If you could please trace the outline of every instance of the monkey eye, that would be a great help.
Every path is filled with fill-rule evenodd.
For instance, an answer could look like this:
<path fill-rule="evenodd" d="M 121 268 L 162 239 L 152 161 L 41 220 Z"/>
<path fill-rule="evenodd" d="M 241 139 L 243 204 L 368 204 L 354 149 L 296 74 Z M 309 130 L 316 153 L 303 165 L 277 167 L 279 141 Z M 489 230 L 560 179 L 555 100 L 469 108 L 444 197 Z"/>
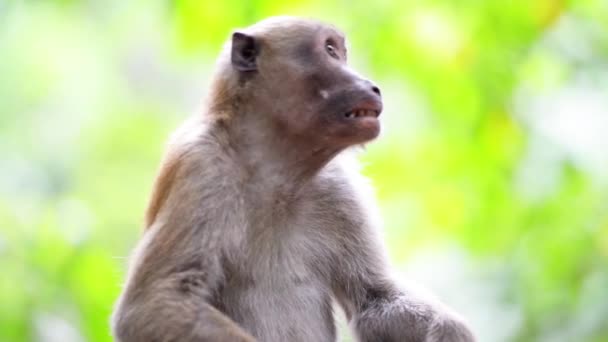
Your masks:
<path fill-rule="evenodd" d="M 326 52 L 332 57 L 336 59 L 339 59 L 336 48 L 335 48 L 334 44 L 331 40 L 327 40 L 325 46 Z"/>

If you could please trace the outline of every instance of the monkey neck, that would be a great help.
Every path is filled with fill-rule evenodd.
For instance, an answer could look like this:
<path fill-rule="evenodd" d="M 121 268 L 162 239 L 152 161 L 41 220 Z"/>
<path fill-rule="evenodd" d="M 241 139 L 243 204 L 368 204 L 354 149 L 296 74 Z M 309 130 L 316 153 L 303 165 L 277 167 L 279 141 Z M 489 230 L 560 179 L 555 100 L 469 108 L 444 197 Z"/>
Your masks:
<path fill-rule="evenodd" d="M 320 170 L 335 156 L 339 153 L 340 149 L 328 147 L 310 138 L 290 135 L 278 124 L 267 118 L 267 115 L 255 113 L 240 113 L 232 118 L 229 124 L 225 126 L 225 131 L 236 161 L 244 170 L 247 177 L 247 181 L 268 188 L 274 188 L 292 193 L 296 192 L 317 175 Z"/>

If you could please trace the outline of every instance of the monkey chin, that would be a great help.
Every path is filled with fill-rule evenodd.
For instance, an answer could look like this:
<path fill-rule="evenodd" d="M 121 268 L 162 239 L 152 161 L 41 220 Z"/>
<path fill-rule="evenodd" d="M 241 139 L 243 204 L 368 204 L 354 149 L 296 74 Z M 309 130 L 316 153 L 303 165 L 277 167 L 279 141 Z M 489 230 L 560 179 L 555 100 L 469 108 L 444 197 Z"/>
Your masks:
<path fill-rule="evenodd" d="M 361 144 L 369 142 L 377 138 L 380 132 L 380 124 L 378 118 L 365 117 L 367 118 L 361 118 L 357 119 L 355 131 L 358 139 L 357 144 Z"/>
<path fill-rule="evenodd" d="M 347 122 L 343 122 L 342 128 L 334 132 L 335 142 L 339 145 L 345 148 L 351 146 L 365 144 L 377 138 L 381 130 L 381 126 L 378 118 L 372 117 L 361 117 L 359 118 L 347 119 Z"/>

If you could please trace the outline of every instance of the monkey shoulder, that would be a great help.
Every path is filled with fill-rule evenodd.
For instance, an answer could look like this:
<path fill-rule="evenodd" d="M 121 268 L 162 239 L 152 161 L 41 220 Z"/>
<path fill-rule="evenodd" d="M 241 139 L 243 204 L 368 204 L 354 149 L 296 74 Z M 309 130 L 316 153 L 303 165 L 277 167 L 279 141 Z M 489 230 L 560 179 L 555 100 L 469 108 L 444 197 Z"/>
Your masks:
<path fill-rule="evenodd" d="M 173 231 L 181 227 L 188 230 L 222 230 L 227 226 L 234 226 L 241 222 L 232 222 L 240 217 L 239 213 L 243 211 L 239 206 L 239 190 L 236 186 L 234 181 L 237 169 L 231 164 L 231 160 L 225 153 L 227 143 L 212 130 L 209 124 L 199 120 L 190 119 L 174 132 L 169 141 L 153 193 L 150 207 L 158 212 L 154 217 L 154 226 L 172 226 Z"/>
<path fill-rule="evenodd" d="M 374 191 L 369 180 L 362 175 L 357 161 L 350 152 L 346 151 L 345 155 L 340 155 L 326 166 L 319 175 L 316 181 L 313 194 L 314 212 L 323 227 L 332 227 L 325 230 L 328 238 L 341 244 L 347 244 L 362 240 L 377 240 L 381 224 L 375 201 Z"/>
<path fill-rule="evenodd" d="M 352 152 L 346 151 L 344 155 L 340 155 L 326 166 L 320 174 L 317 180 L 315 191 L 317 207 L 330 217 L 336 219 L 341 219 L 352 225 L 371 225 L 376 226 L 378 223 L 377 206 L 373 187 L 369 179 L 363 176 L 360 171 L 360 167 Z"/>

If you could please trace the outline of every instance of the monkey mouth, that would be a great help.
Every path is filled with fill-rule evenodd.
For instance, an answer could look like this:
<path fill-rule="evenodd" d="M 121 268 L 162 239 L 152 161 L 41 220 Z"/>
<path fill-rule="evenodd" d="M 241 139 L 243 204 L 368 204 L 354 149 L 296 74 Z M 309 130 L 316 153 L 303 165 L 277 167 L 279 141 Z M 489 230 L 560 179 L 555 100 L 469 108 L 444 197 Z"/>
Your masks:
<path fill-rule="evenodd" d="M 369 121 L 367 120 L 375 121 L 377 120 L 382 110 L 382 102 L 376 99 L 367 99 L 356 104 L 347 112 L 343 114 L 346 119 L 355 119 Z"/>
<path fill-rule="evenodd" d="M 380 111 L 371 109 L 355 109 L 344 114 L 345 117 L 350 119 L 359 118 L 369 117 L 374 118 L 378 118 L 380 114 Z"/>
<path fill-rule="evenodd" d="M 380 122 L 379 117 L 382 111 L 382 102 L 375 99 L 365 99 L 364 97 L 363 101 L 352 103 L 347 107 L 343 108 L 343 110 L 348 110 L 341 115 L 340 126 L 343 130 L 340 132 L 345 136 L 349 136 L 351 140 L 350 140 L 349 144 L 357 144 L 369 141 L 377 137 L 380 131 Z"/>

